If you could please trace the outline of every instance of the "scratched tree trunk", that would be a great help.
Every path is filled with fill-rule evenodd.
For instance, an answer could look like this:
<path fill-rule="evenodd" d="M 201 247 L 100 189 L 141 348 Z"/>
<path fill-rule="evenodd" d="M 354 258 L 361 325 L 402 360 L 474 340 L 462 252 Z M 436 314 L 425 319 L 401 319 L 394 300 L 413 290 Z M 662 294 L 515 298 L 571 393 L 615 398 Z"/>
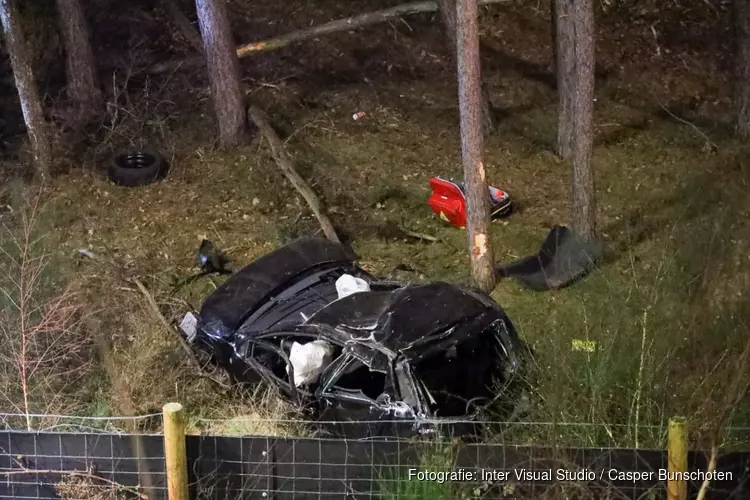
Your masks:
<path fill-rule="evenodd" d="M 0 19 L 4 32 L 6 49 L 10 57 L 17 91 L 19 95 L 22 111 L 30 142 L 35 165 L 35 173 L 43 178 L 49 173 L 52 158 L 51 153 L 51 140 L 38 89 L 27 49 L 23 31 L 15 5 L 12 0 L 0 0 Z"/>
<path fill-rule="evenodd" d="M 221 146 L 228 148 L 238 146 L 247 139 L 247 115 L 245 101 L 241 86 L 239 65 L 225 1 L 221 0 L 196 0 L 196 7 L 201 35 L 203 41 L 212 97 L 219 126 Z"/>
<path fill-rule="evenodd" d="M 582 237 L 596 238 L 596 211 L 595 182 L 591 162 L 593 143 L 593 122 L 595 75 L 595 41 L 593 0 L 561 0 L 561 3 L 567 3 L 570 8 L 569 12 L 575 37 L 573 41 L 575 57 L 572 88 L 567 89 L 571 95 L 571 105 L 573 117 L 573 132 L 571 152 L 572 161 L 573 225 Z"/>
<path fill-rule="evenodd" d="M 555 38 L 554 64 L 555 68 L 558 98 L 558 118 L 556 152 L 558 156 L 567 160 L 571 158 L 573 137 L 575 130 L 572 96 L 576 91 L 574 82 L 575 76 L 576 44 L 573 15 L 573 5 L 576 0 L 551 0 L 554 4 L 555 28 L 554 34 Z"/>
<path fill-rule="evenodd" d="M 456 0 L 439 0 L 440 13 L 452 57 L 456 59 L 457 44 L 456 25 Z M 481 87 L 481 112 L 483 132 L 485 136 L 492 134 L 497 129 L 497 123 L 488 90 L 480 75 Z"/>
<path fill-rule="evenodd" d="M 79 105 L 80 109 L 87 114 L 92 113 L 100 108 L 102 101 L 102 95 L 99 88 L 95 61 L 90 40 L 89 32 L 81 0 L 57 0 L 57 6 L 60 18 L 61 30 L 65 49 L 67 88 L 68 97 Z"/>
<path fill-rule="evenodd" d="M 734 0 L 735 53 L 734 84 L 734 101 L 736 110 L 735 125 L 735 131 L 738 137 L 744 140 L 750 140 L 750 5 L 747 0 Z"/>
<path fill-rule="evenodd" d="M 479 44 L 476 0 L 457 0 L 457 21 L 456 25 L 457 41 L 457 59 L 461 139 L 464 176 L 467 193 L 467 231 L 469 239 L 472 278 L 475 286 L 486 292 L 490 292 L 495 286 L 494 260 L 489 237 L 490 218 L 489 213 L 489 196 L 482 156 L 483 141 L 481 113 L 481 96 Z"/>

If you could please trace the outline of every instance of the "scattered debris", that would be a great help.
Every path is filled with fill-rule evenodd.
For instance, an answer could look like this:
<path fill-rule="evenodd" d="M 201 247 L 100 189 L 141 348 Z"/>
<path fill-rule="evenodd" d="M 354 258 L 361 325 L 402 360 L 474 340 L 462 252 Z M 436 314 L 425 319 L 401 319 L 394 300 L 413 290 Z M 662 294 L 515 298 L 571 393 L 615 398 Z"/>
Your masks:
<path fill-rule="evenodd" d="M 465 188 L 464 184 L 436 177 L 432 177 L 429 181 L 432 191 L 428 203 L 435 214 L 448 223 L 456 227 L 466 228 L 466 214 L 467 206 Z M 512 210 L 512 203 L 508 193 L 493 186 L 489 186 L 491 218 L 494 221 L 509 215 Z"/>
<path fill-rule="evenodd" d="M 570 285 L 587 275 L 595 266 L 602 256 L 602 248 L 598 242 L 583 239 L 566 226 L 555 226 L 550 232 L 542 244 L 538 253 L 509 264 L 499 266 L 495 269 L 498 277 L 512 277 L 529 288 L 539 291 L 559 289 Z"/>
<path fill-rule="evenodd" d="M 596 352 L 597 345 L 595 341 L 586 341 L 577 339 L 573 339 L 571 345 L 571 350 L 576 351 Z"/>
<path fill-rule="evenodd" d="M 231 274 L 231 270 L 226 267 L 230 262 L 227 256 L 218 250 L 210 240 L 203 239 L 196 255 L 196 265 L 200 266 L 203 272 L 208 274 L 209 273 Z"/>

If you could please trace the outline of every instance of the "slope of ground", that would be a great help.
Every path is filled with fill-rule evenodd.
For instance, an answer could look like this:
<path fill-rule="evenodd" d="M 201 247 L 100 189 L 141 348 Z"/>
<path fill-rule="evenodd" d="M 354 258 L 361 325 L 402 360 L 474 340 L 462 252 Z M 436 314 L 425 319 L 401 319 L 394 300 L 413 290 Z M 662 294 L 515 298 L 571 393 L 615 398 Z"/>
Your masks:
<path fill-rule="evenodd" d="M 726 128 L 728 104 L 721 30 L 725 17 L 702 2 L 679 14 L 634 1 L 628 10 L 600 13 L 595 164 L 602 234 L 607 244 L 607 261 L 592 277 L 568 290 L 538 295 L 504 281 L 493 294 L 540 356 L 530 421 L 587 423 L 595 426 L 551 430 L 548 426 L 518 426 L 509 440 L 563 439 L 578 445 L 659 444 L 664 420 L 675 413 L 695 417 L 699 425 L 711 419 L 734 368 L 731 362 L 747 334 L 747 215 L 748 147 L 732 142 Z M 87 332 L 105 339 L 92 372 L 79 386 L 76 411 L 103 415 L 157 411 L 166 401 L 181 400 L 196 419 L 250 415 L 271 418 L 284 410 L 273 398 L 228 391 L 195 374 L 128 278 L 142 277 L 169 319 L 177 321 L 189 305 L 195 307 L 215 285 L 207 279 L 172 294 L 173 283 L 192 272 L 194 252 L 203 237 L 213 240 L 238 263 L 246 263 L 298 235 L 316 233 L 317 225 L 302 201 L 280 175 L 261 139 L 230 153 L 218 151 L 210 141 L 215 127 L 204 73 L 198 71 L 148 79 L 117 72 L 110 93 L 111 123 L 94 135 L 77 167 L 46 186 L 44 227 L 49 227 L 47 247 L 68 263 L 80 247 L 118 262 L 114 267 L 87 260 L 65 267 L 64 278 L 77 282 L 85 295 Z M 429 176 L 461 177 L 455 77 L 434 16 L 423 16 L 331 36 L 242 61 L 250 97 L 269 112 L 300 170 L 325 200 L 336 223 L 371 272 L 401 280 L 468 280 L 465 232 L 442 225 L 427 206 Z M 508 2 L 483 10 L 483 71 L 501 118 L 499 130 L 484 143 L 489 182 L 510 192 L 519 207 L 512 217 L 492 227 L 496 259 L 502 261 L 533 253 L 552 225 L 568 221 L 569 169 L 549 152 L 555 136 L 556 96 L 550 82 L 549 21 L 545 7 Z M 259 39 L 394 2 L 253 2 L 231 2 L 237 41 Z M 172 161 L 166 181 L 137 190 L 115 187 L 100 174 L 111 150 L 141 142 L 159 146 Z M 185 52 L 167 30 L 148 15 L 135 13 L 132 23 L 144 21 L 133 39 L 133 57 Z M 115 51 L 103 38 L 123 49 L 128 17 L 122 17 L 121 33 L 98 33 L 100 51 Z M 403 237 L 398 228 L 434 235 L 440 241 L 428 244 Z M 571 351 L 575 338 L 596 341 L 596 353 Z M 735 425 L 750 423 L 750 408 L 746 403 L 735 411 Z M 392 271 L 405 263 L 417 273 Z M 362 120 L 351 120 L 358 110 L 367 113 Z"/>

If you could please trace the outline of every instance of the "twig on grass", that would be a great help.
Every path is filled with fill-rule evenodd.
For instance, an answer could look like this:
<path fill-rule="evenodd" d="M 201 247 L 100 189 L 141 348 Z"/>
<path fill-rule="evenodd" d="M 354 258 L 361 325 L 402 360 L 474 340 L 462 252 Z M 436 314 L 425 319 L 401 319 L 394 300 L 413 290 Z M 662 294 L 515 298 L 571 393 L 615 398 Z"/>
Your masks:
<path fill-rule="evenodd" d="M 407 229 L 403 227 L 398 228 L 407 236 L 417 239 L 433 242 L 439 241 L 438 238 L 424 233 L 415 232 Z"/>
<path fill-rule="evenodd" d="M 702 131 L 698 127 L 692 123 L 684 119 L 677 116 L 665 107 L 661 102 L 657 100 L 658 103 L 662 109 L 664 111 L 670 116 L 676 120 L 690 127 L 695 131 L 705 140 L 707 145 L 714 151 L 718 150 L 718 146 Z"/>
<path fill-rule="evenodd" d="M 205 373 L 204 368 L 195 356 L 195 354 L 186 341 L 170 324 L 161 312 L 155 299 L 139 278 L 132 278 L 128 280 L 135 285 L 146 300 L 152 313 L 173 338 L 176 339 L 180 346 L 187 355 L 189 364 L 196 369 L 198 376 L 205 378 L 226 389 L 231 388 L 219 380 Z M 104 258 L 85 249 L 79 249 L 78 253 L 94 260 L 106 263 L 113 267 L 117 267 L 113 261 Z M 134 291 L 132 288 L 128 290 Z"/>

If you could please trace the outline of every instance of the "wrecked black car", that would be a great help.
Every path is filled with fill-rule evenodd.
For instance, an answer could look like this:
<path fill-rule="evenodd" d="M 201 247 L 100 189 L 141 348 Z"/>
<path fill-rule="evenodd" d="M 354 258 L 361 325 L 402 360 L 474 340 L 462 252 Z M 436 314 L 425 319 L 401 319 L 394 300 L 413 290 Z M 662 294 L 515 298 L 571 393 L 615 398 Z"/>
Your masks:
<path fill-rule="evenodd" d="M 198 314 L 190 342 L 207 352 L 239 382 L 267 381 L 318 422 L 328 422 L 325 428 L 335 433 L 363 437 L 433 433 L 446 422 L 471 421 L 494 401 L 502 400 L 506 408 L 513 401 L 512 383 L 519 375 L 526 349 L 502 308 L 487 295 L 464 287 L 441 282 L 419 285 L 407 285 L 379 280 L 359 267 L 345 247 L 321 238 L 299 239 L 264 256 L 236 272 L 207 298 Z M 454 425 L 452 432 L 471 432 Z"/>

